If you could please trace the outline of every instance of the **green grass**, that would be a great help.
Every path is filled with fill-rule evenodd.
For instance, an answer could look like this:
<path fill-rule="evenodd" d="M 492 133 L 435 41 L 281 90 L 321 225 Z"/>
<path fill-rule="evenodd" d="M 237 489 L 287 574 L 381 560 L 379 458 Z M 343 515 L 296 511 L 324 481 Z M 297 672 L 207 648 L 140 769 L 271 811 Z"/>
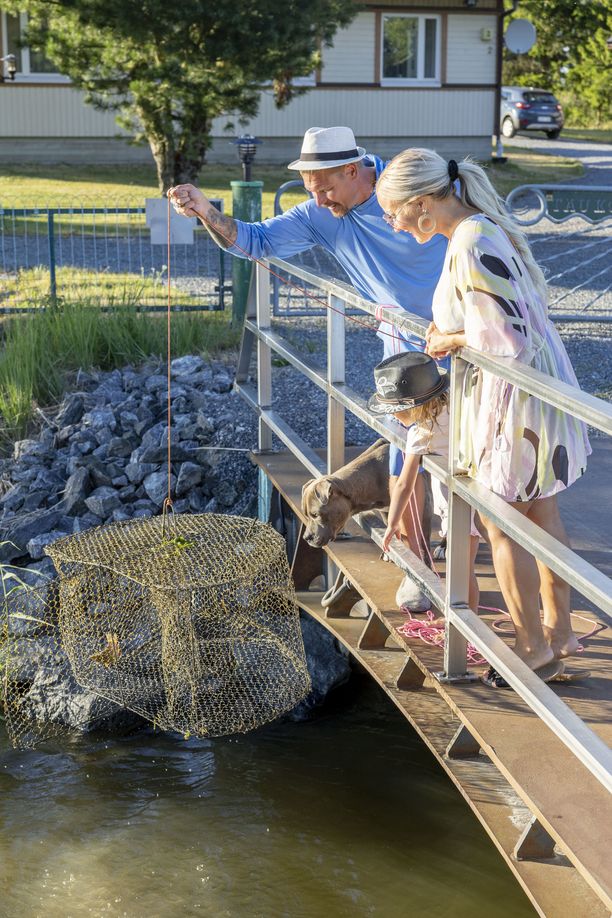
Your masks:
<path fill-rule="evenodd" d="M 145 166 L 60 166 L 34 165 L 2 166 L 0 170 L 0 204 L 6 207 L 82 206 L 87 207 L 141 206 L 145 197 L 158 197 L 154 168 Z M 505 195 L 516 185 L 527 183 L 562 181 L 580 176 L 584 168 L 574 160 L 537 154 L 515 147 L 508 154 L 508 163 L 492 167 L 491 176 L 499 192 Z M 232 213 L 230 181 L 242 178 L 240 166 L 236 163 L 229 165 L 210 165 L 203 168 L 197 184 L 211 197 L 221 197 L 224 201 L 225 213 Z M 254 163 L 253 178 L 264 181 L 262 209 L 264 219 L 273 215 L 274 194 L 280 185 L 298 176 L 281 166 Z M 283 195 L 282 205 L 287 209 L 305 198 L 300 192 Z M 74 219 L 83 222 L 87 231 L 91 230 L 91 218 L 82 218 L 77 214 Z M 73 219 L 57 218 L 59 228 L 63 219 L 65 230 L 74 225 Z M 104 232 L 104 219 L 99 217 L 96 231 Z M 30 232 L 38 219 L 39 224 L 44 218 L 31 218 Z M 111 221 L 114 230 L 115 217 Z"/>
<path fill-rule="evenodd" d="M 523 184 L 551 183 L 560 184 L 578 178 L 583 175 L 585 170 L 581 163 L 574 159 L 549 155 L 534 154 L 530 150 L 514 147 L 506 151 L 508 159 L 506 163 L 496 163 L 492 161 L 488 168 L 488 173 L 498 193 L 504 197 L 514 188 Z"/>
<path fill-rule="evenodd" d="M 152 356 L 164 357 L 167 346 L 165 317 L 136 312 L 133 303 L 126 302 L 103 314 L 85 301 L 81 304 L 67 304 L 55 309 L 38 310 L 30 316 L 17 317 L 3 323 L 4 346 L 0 356 L 0 414 L 2 418 L 0 441 L 6 444 L 24 435 L 31 420 L 34 405 L 48 406 L 60 400 L 70 377 L 70 371 L 94 367 L 106 370 L 139 363 Z M 229 316 L 223 313 L 195 314 L 173 314 L 171 328 L 171 349 L 174 357 L 189 353 L 210 353 L 237 346 L 239 334 L 229 323 Z"/>
<path fill-rule="evenodd" d="M 142 206 L 145 198 L 159 196 L 154 168 L 145 166 L 95 166 L 40 165 L 8 166 L 3 164 L 0 168 L 0 205 L 6 208 L 51 207 L 91 207 Z M 241 167 L 237 163 L 230 165 L 213 165 L 204 167 L 197 184 L 211 197 L 224 199 L 225 212 L 231 213 L 231 181 L 242 179 Z M 272 215 L 275 192 L 281 184 L 299 176 L 282 167 L 255 164 L 253 178 L 264 182 L 262 207 L 264 219 Z M 285 209 L 305 198 L 303 194 L 293 193 L 282 198 Z"/>
<path fill-rule="evenodd" d="M 581 128 L 564 128 L 561 135 L 561 139 L 566 139 L 582 141 L 588 141 L 608 144 L 612 143 L 612 127 L 606 128 L 591 129 Z"/>
<path fill-rule="evenodd" d="M 88 307 L 105 306 L 120 306 L 126 304 L 164 305 L 167 301 L 167 285 L 165 272 L 159 272 L 154 276 L 104 271 L 97 273 L 77 268 L 59 267 L 56 272 L 57 295 L 60 302 L 82 303 Z M 45 266 L 20 270 L 4 280 L 0 298 L 12 306 L 37 308 L 49 302 L 49 272 Z M 185 297 L 181 290 L 171 286 L 172 303 L 176 303 Z"/>

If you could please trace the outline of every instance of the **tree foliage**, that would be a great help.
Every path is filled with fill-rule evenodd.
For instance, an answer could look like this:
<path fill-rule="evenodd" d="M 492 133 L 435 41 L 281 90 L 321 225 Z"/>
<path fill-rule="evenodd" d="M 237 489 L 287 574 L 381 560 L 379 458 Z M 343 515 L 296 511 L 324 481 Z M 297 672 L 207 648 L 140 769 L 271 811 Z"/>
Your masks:
<path fill-rule="evenodd" d="M 3 7 L 28 12 L 27 44 L 41 49 L 60 71 L 70 77 L 75 86 L 85 91 L 87 101 L 100 109 L 117 111 L 119 124 L 138 140 L 148 140 L 157 165 L 160 191 L 177 182 L 195 180 L 210 146 L 213 119 L 223 115 L 247 118 L 257 114 L 262 86 L 272 93 L 279 108 L 307 89 L 294 84 L 294 78 L 310 74 L 320 63 L 321 46 L 330 44 L 338 27 L 348 24 L 358 9 L 354 0 L 260 0 L 183 0 L 175 4 L 160 0 L 4 0 Z"/>
<path fill-rule="evenodd" d="M 579 107 L 588 96 L 590 109 L 598 113 L 599 120 L 604 121 L 610 118 L 610 69 L 612 54 L 607 50 L 606 39 L 612 32 L 612 0 L 520 0 L 518 7 L 510 18 L 527 18 L 535 25 L 537 37 L 536 43 L 528 54 L 517 55 L 505 50 L 504 55 L 503 82 L 507 85 L 531 85 L 549 89 L 565 96 L 573 96 L 573 107 Z"/>

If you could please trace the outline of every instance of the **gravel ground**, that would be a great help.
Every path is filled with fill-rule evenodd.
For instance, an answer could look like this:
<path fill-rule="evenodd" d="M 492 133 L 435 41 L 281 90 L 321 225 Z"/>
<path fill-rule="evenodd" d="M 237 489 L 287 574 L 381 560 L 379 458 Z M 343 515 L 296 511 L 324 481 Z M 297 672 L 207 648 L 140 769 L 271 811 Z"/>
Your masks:
<path fill-rule="evenodd" d="M 325 419 L 326 415 L 326 396 L 321 390 L 302 376 L 292 366 L 273 366 L 273 406 L 301 437 L 314 447 L 326 447 Z M 581 386 L 585 391 L 612 402 L 612 325 L 571 324 L 558 327 L 577 374 Z M 372 321 L 371 328 L 364 328 L 348 321 L 346 333 L 346 383 L 364 398 L 372 392 L 373 368 L 382 358 L 382 341 L 375 335 L 376 323 Z M 285 337 L 307 358 L 318 366 L 324 368 L 326 364 L 326 326 L 324 318 L 303 318 L 278 319 L 273 322 L 273 329 Z M 345 441 L 347 445 L 366 445 L 372 442 L 376 434 L 347 411 Z M 242 410 L 234 405 L 250 447 L 256 445 L 257 427 L 255 416 L 245 404 Z M 605 436 L 593 430 L 593 436 Z"/>

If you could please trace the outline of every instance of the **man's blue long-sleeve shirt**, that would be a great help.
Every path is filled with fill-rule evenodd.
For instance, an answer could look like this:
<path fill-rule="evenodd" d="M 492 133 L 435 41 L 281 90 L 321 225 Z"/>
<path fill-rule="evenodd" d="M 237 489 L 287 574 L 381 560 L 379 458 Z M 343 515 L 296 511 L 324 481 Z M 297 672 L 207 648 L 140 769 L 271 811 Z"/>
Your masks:
<path fill-rule="evenodd" d="M 439 234 L 422 246 L 408 233 L 394 231 L 383 219 L 383 213 L 374 191 L 366 202 L 353 208 L 342 218 L 335 218 L 327 208 L 318 206 L 311 198 L 281 215 L 259 223 L 237 222 L 238 231 L 236 244 L 226 250 L 239 257 L 246 257 L 240 248 L 256 259 L 268 257 L 288 258 L 318 244 L 335 256 L 347 273 L 355 289 L 365 298 L 378 304 L 399 306 L 430 321 L 433 293 L 440 275 L 447 247 L 447 239 Z M 375 164 L 377 178 L 386 164 L 379 157 L 368 156 L 369 161 Z"/>

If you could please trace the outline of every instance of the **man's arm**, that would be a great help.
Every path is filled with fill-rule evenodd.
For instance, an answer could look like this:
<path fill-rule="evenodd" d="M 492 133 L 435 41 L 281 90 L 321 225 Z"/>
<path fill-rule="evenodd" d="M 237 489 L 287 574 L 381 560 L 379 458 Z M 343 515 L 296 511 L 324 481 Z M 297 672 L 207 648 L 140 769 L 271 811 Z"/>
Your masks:
<path fill-rule="evenodd" d="M 319 243 L 325 245 L 329 242 L 329 232 L 326 236 L 317 233 L 305 202 L 280 215 L 264 221 L 253 223 L 236 220 L 217 211 L 204 194 L 192 185 L 179 185 L 169 190 L 168 194 L 177 212 L 188 217 L 194 216 L 200 219 L 216 243 L 237 257 L 249 257 L 257 259 L 273 256 L 286 259 Z M 327 216 L 335 232 L 337 228 L 334 218 Z"/>
<path fill-rule="evenodd" d="M 189 217 L 195 216 L 200 220 L 216 243 L 223 248 L 229 248 L 235 243 L 238 232 L 237 222 L 231 217 L 222 214 L 199 189 L 192 185 L 184 184 L 169 189 L 167 193 L 177 213 Z"/>

